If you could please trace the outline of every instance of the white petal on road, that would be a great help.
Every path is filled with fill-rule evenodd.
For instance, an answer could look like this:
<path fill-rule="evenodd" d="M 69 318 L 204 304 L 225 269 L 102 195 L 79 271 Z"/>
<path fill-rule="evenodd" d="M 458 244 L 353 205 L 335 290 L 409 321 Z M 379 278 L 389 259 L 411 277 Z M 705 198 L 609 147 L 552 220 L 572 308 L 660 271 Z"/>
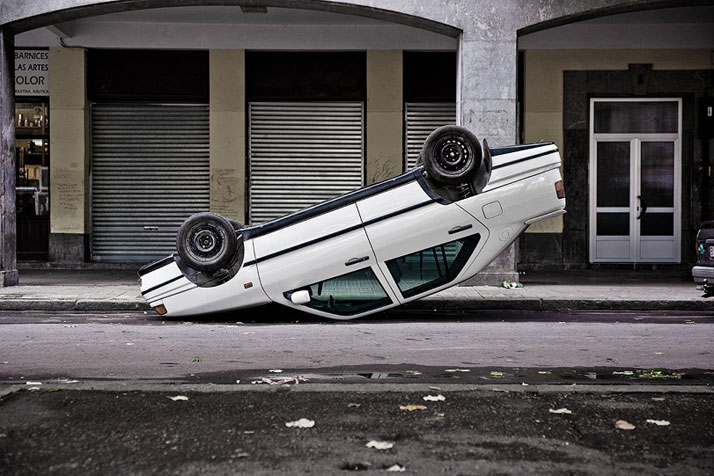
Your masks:
<path fill-rule="evenodd" d="M 285 423 L 286 427 L 306 428 L 310 428 L 314 427 L 315 423 L 315 421 L 304 418 L 300 418 L 299 420 L 294 421 Z"/>
<path fill-rule="evenodd" d="M 615 424 L 615 428 L 622 430 L 634 430 L 636 427 L 628 422 L 624 420 L 618 420 Z"/>
<path fill-rule="evenodd" d="M 407 468 L 398 464 L 395 464 L 386 469 L 387 472 L 405 472 Z"/>
<path fill-rule="evenodd" d="M 385 441 L 381 441 L 371 440 L 366 445 L 366 447 L 381 450 L 390 449 L 394 446 L 394 442 Z"/>
<path fill-rule="evenodd" d="M 468 369 L 454 368 L 456 369 L 446 369 L 445 372 L 453 373 L 458 372 L 470 372 L 470 370 Z"/>
<path fill-rule="evenodd" d="M 504 375 L 502 372 L 497 371 L 494 371 L 490 372 L 490 375 L 496 377 L 500 377 Z"/>
<path fill-rule="evenodd" d="M 26 385 L 30 385 L 35 386 L 42 385 L 42 382 L 34 381 L 28 381 L 27 380 Z"/>
<path fill-rule="evenodd" d="M 632 371 L 627 370 L 625 371 L 613 371 L 612 374 L 615 375 L 624 375 L 629 376 L 634 375 L 634 372 Z"/>
<path fill-rule="evenodd" d="M 659 420 L 651 419 L 647 419 L 646 422 L 654 424 L 658 426 L 669 426 L 670 424 L 670 422 L 666 420 Z"/>
<path fill-rule="evenodd" d="M 284 371 L 280 369 L 271 369 L 269 370 L 268 371 L 268 372 L 273 373 L 281 373 Z"/>
<path fill-rule="evenodd" d="M 423 397 L 423 400 L 428 401 L 444 401 L 447 399 L 442 395 L 428 395 Z"/>
<path fill-rule="evenodd" d="M 173 401 L 187 401 L 190 399 L 186 396 L 182 395 L 176 395 L 178 396 L 169 397 L 167 397 Z"/>
<path fill-rule="evenodd" d="M 549 409 L 550 414 L 551 413 L 558 414 L 572 414 L 572 411 L 566 408 L 561 408 L 557 409 Z"/>

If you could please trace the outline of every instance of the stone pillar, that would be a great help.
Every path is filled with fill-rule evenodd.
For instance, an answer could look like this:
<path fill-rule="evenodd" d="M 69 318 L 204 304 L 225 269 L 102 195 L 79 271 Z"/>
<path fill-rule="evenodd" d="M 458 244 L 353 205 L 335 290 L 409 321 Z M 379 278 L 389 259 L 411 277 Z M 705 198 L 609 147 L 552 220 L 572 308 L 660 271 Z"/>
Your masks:
<path fill-rule="evenodd" d="M 209 55 L 210 107 L 210 211 L 245 223 L 246 183 L 246 112 L 245 89 L 245 50 L 211 50 Z"/>
<path fill-rule="evenodd" d="M 50 63 L 50 224 L 49 257 L 51 262 L 68 263 L 84 263 L 90 229 L 89 216 L 89 199 L 90 195 L 89 172 L 89 111 L 86 90 L 86 51 L 80 48 L 50 48 Z"/>
<path fill-rule="evenodd" d="M 16 216 L 15 193 L 15 121 L 14 78 L 14 35 L 8 32 L 8 28 L 0 28 L 0 287 L 17 285 L 19 281 L 16 263 Z"/>
<path fill-rule="evenodd" d="M 517 48 L 515 32 L 512 37 L 489 41 L 480 38 L 474 39 L 462 35 L 459 46 L 457 77 L 457 101 L 460 124 L 475 133 L 479 139 L 487 139 L 491 146 L 500 146 L 516 144 L 517 128 L 516 120 Z M 503 280 L 518 281 L 518 274 L 516 270 L 517 256 L 516 243 L 507 247 L 491 264 L 475 277 L 465 283 L 465 285 L 498 284 Z"/>
<path fill-rule="evenodd" d="M 366 121 L 366 186 L 400 174 L 403 169 L 403 84 L 403 55 L 401 50 L 371 51 L 367 52 L 366 76 L 367 90 Z"/>

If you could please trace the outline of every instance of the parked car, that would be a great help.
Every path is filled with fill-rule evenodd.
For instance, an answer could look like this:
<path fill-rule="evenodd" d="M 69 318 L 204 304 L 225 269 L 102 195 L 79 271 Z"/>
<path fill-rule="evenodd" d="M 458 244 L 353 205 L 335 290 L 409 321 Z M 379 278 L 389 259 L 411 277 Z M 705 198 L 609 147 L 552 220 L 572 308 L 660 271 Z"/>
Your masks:
<path fill-rule="evenodd" d="M 714 221 L 707 221 L 702 224 L 697 234 L 696 240 L 697 250 L 697 260 L 692 270 L 692 274 L 696 284 L 701 285 L 706 295 L 714 294 Z"/>
<path fill-rule="evenodd" d="M 270 222 L 250 227 L 208 212 L 189 217 L 177 233 L 177 253 L 140 269 L 141 292 L 157 313 L 176 316 L 215 312 L 261 305 L 272 301 L 328 318 L 351 319 L 380 311 L 430 295 L 469 279 L 483 269 L 519 236 L 530 224 L 565 213 L 565 199 L 560 170 L 561 160 L 557 147 L 552 142 L 492 148 L 461 127 L 447 125 L 432 132 L 426 140 L 416 167 L 397 177 L 361 189 Z"/>

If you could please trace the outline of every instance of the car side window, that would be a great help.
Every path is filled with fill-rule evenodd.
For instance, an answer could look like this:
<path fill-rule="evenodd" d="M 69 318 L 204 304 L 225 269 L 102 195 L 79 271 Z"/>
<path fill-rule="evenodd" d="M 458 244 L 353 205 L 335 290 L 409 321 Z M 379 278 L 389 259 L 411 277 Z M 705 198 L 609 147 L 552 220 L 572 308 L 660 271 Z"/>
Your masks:
<path fill-rule="evenodd" d="M 392 300 L 388 296 L 372 269 L 368 267 L 337 277 L 310 285 L 308 288 L 311 298 L 310 302 L 304 305 L 317 310 L 340 315 L 352 315 L 361 313 L 391 304 Z"/>
<path fill-rule="evenodd" d="M 406 298 L 417 295 L 431 289 L 442 285 L 454 280 L 458 274 L 463 268 L 476 247 L 480 239 L 480 233 L 471 236 L 432 247 L 387 261 L 387 266 L 402 294 Z"/>

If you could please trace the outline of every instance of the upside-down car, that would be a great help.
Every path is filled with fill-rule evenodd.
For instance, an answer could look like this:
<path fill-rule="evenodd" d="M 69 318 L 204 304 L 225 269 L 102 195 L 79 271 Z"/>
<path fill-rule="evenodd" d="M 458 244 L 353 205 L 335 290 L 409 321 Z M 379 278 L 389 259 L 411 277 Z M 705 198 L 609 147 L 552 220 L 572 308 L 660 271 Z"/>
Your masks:
<path fill-rule="evenodd" d="M 215 312 L 261 305 L 272 301 L 328 318 L 350 319 L 381 311 L 437 292 L 471 278 L 491 262 L 532 223 L 565 213 L 565 200 L 560 170 L 561 160 L 557 147 L 552 142 L 490 148 L 485 140 L 481 144 L 471 132 L 458 126 L 444 126 L 431 133 L 425 142 L 415 168 L 403 174 L 267 223 L 249 227 L 212 213 L 200 213 L 185 220 L 177 234 L 177 253 L 140 269 L 142 294 L 158 313 L 176 316 Z"/>

